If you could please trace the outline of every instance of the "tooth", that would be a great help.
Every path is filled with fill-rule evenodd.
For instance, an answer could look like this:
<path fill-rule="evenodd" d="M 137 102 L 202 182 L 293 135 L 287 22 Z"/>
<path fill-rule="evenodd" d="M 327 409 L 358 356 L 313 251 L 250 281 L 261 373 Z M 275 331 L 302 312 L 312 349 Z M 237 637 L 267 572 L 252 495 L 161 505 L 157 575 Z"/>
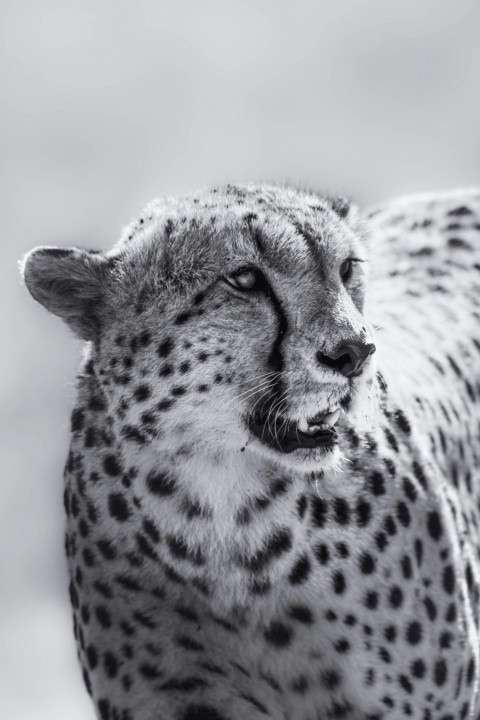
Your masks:
<path fill-rule="evenodd" d="M 322 424 L 329 425 L 327 426 L 333 427 L 338 420 L 341 412 L 340 408 L 338 408 L 334 411 L 329 413 L 322 418 Z"/>
<path fill-rule="evenodd" d="M 306 419 L 304 418 L 302 418 L 298 423 L 298 427 L 301 432 L 305 432 L 304 433 L 309 431 L 309 426 Z"/>

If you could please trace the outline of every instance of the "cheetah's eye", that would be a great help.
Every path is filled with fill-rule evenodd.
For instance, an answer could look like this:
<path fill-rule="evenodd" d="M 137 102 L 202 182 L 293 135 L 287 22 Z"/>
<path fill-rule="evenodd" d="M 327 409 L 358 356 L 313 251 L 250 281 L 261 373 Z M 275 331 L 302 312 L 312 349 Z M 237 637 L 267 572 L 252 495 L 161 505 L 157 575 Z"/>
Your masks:
<path fill-rule="evenodd" d="M 349 258 L 344 260 L 340 266 L 340 276 L 344 284 L 348 282 L 352 276 L 354 263 L 364 262 L 358 258 Z"/>
<path fill-rule="evenodd" d="M 238 270 L 225 277 L 226 282 L 236 289 L 238 290 L 247 291 L 257 290 L 261 288 L 263 277 L 259 271 L 253 268 L 246 267 Z"/>

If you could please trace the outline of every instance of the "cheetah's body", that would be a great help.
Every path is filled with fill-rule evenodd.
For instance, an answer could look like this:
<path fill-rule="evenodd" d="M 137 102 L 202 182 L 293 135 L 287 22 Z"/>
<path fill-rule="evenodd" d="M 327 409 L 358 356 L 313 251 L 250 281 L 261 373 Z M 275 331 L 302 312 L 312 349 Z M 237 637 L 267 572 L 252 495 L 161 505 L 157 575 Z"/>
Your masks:
<path fill-rule="evenodd" d="M 479 541 L 480 322 L 480 194 L 472 192 L 406 199 L 380 207 L 355 226 L 310 195 L 269 188 L 228 188 L 220 193 L 151 206 L 112 255 L 116 282 L 107 292 L 121 294 L 121 309 L 102 315 L 103 335 L 91 344 L 72 421 L 73 439 L 66 472 L 67 544 L 76 635 L 85 680 L 102 720 L 366 720 L 409 717 L 419 720 L 456 720 L 478 716 L 480 546 Z M 256 450 L 229 415 L 231 404 L 249 400 L 246 394 L 251 348 L 262 357 L 253 375 L 265 374 L 273 345 L 280 344 L 287 369 L 307 358 L 304 338 L 322 345 L 321 335 L 336 327 L 315 325 L 308 296 L 311 288 L 309 270 L 296 267 L 312 253 L 311 234 L 346 243 L 368 232 L 371 264 L 366 315 L 371 325 L 379 374 L 379 411 L 370 427 L 348 411 L 338 425 L 343 461 L 316 471 Z M 223 295 L 186 255 L 178 268 L 163 255 L 161 291 L 171 295 L 156 306 L 158 245 L 200 236 L 201 265 L 210 270 L 212 236 L 236 237 L 239 217 L 256 237 L 259 255 L 267 233 L 279 244 L 274 288 L 282 309 L 265 316 L 261 299 L 240 310 L 241 298 Z M 355 286 L 342 306 L 352 331 L 365 332 Z M 282 262 L 289 282 L 296 272 L 302 280 L 289 286 L 290 306 L 278 280 Z M 291 375 L 291 393 L 312 392 L 308 379 Z M 292 226 L 306 241 L 299 250 L 283 239 Z M 241 241 L 228 257 L 242 258 L 246 251 Z M 283 334 L 276 334 L 282 313 L 289 319 Z M 315 312 L 328 312 L 328 292 Z"/>

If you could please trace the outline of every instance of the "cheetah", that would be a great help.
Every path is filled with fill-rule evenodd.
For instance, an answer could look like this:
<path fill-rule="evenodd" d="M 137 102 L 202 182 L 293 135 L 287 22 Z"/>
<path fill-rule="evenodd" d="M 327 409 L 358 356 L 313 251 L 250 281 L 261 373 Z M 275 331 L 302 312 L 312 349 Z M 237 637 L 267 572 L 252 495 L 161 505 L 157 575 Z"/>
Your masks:
<path fill-rule="evenodd" d="M 72 439 L 65 470 L 66 549 L 75 635 L 84 682 L 101 720 L 445 720 L 479 719 L 480 445 L 480 193 L 474 190 L 405 198 L 362 211 L 347 201 L 289 187 L 229 185 L 183 197 L 154 201 L 124 232 L 115 248 L 107 252 L 41 247 L 27 255 L 22 270 L 30 294 L 86 341 L 71 424 Z"/>

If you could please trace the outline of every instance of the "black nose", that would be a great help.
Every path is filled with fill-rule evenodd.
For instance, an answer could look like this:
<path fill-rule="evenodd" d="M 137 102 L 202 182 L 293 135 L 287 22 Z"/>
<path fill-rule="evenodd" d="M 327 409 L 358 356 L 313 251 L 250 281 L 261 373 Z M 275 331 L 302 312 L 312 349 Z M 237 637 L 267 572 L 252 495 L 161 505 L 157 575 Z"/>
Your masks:
<path fill-rule="evenodd" d="M 368 344 L 356 343 L 351 342 L 349 343 L 344 343 L 337 347 L 330 355 L 326 355 L 318 351 L 316 357 L 319 363 L 333 368 L 347 377 L 351 377 L 359 374 L 368 357 L 376 351 L 376 346 L 372 343 Z"/>

